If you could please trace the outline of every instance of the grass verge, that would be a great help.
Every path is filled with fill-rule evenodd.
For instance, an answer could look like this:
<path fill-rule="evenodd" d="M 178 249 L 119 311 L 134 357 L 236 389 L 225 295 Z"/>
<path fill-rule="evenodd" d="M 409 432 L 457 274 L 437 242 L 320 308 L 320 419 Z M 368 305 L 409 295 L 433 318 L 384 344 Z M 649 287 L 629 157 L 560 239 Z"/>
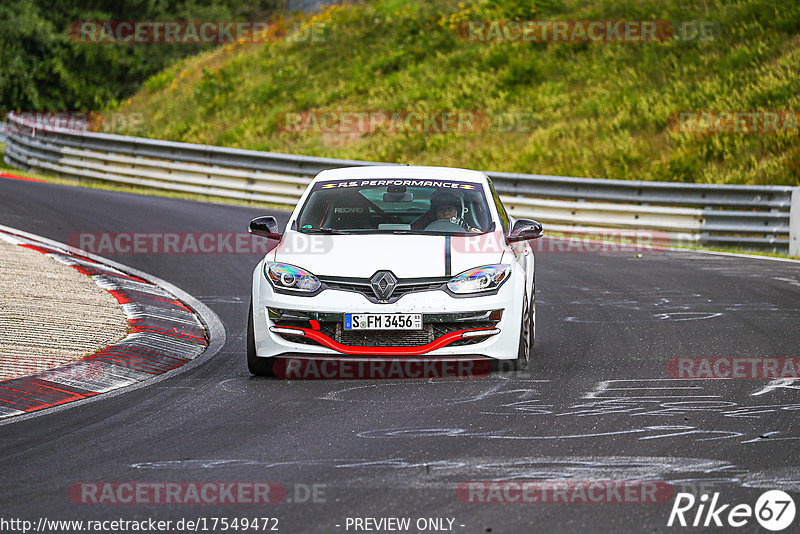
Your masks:
<path fill-rule="evenodd" d="M 141 90 L 117 111 L 141 117 L 135 126 L 120 124 L 119 132 L 162 139 L 317 156 L 567 176 L 708 183 L 800 185 L 800 136 L 796 122 L 779 133 L 682 133 L 674 128 L 676 114 L 687 111 L 786 111 L 800 110 L 800 3 L 781 0 L 536 0 L 429 0 L 370 0 L 331 8 L 305 19 L 282 40 L 272 39 L 265 43 L 237 43 L 179 61 L 146 82 Z M 474 42 L 459 37 L 459 28 L 472 20 L 596 20 L 668 21 L 678 30 L 702 24 L 712 29 L 707 38 L 670 39 L 654 42 Z M 377 131 L 349 125 L 342 116 L 332 121 L 332 131 L 303 119 L 299 130 L 286 127 L 299 115 L 374 111 L 395 113 L 464 111 L 482 113 L 491 119 L 492 129 L 474 132 L 416 133 L 412 131 Z"/>

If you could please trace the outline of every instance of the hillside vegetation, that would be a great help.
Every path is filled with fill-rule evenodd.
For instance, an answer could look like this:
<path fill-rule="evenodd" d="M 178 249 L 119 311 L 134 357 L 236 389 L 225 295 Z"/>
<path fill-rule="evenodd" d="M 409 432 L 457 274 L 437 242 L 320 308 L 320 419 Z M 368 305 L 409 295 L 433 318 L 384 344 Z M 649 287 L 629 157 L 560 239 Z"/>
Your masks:
<path fill-rule="evenodd" d="M 117 101 L 134 93 L 145 79 L 180 58 L 213 48 L 206 44 L 183 44 L 101 45 L 73 40 L 69 34 L 70 25 L 79 21 L 123 21 L 250 20 L 269 17 L 284 3 L 280 0 L 171 0 L 167 2 L 147 0 L 14 0 L 0 3 L 0 111 L 47 112 L 97 111 L 115 105 Z"/>
<path fill-rule="evenodd" d="M 558 175 L 693 182 L 800 185 L 800 134 L 795 131 L 756 133 L 682 133 L 671 128 L 676 113 L 688 111 L 800 111 L 800 2 L 793 0 L 593 0 L 478 0 L 470 3 L 453 0 L 377 0 L 327 9 L 306 20 L 301 28 L 274 28 L 268 42 L 229 45 L 180 61 L 150 78 L 136 95 L 124 103 L 120 111 L 143 113 L 147 120 L 135 130 L 119 132 L 165 139 L 309 155 Z M 703 21 L 715 28 L 711 39 L 645 42 L 471 42 L 458 36 L 462 22 L 476 19 Z M 435 133 L 356 131 L 341 133 L 285 131 L 286 113 L 337 111 L 480 111 L 488 116 L 527 117 L 523 130 Z"/>

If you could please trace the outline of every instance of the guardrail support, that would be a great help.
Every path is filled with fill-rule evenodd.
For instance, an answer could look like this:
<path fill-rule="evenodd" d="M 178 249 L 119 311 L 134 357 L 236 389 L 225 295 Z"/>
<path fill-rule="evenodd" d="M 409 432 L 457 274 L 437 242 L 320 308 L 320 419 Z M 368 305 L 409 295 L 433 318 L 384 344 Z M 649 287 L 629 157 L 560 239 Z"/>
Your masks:
<path fill-rule="evenodd" d="M 796 187 L 792 192 L 790 214 L 790 232 L 789 255 L 800 257 L 800 187 Z"/>

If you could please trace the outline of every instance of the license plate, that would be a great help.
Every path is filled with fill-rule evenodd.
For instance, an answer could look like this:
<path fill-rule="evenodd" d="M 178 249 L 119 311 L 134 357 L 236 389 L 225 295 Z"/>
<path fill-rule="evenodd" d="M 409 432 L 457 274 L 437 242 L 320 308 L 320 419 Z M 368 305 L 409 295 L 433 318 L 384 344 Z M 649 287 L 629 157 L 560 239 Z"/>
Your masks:
<path fill-rule="evenodd" d="M 422 330 L 422 314 L 345 314 L 344 319 L 344 330 Z"/>

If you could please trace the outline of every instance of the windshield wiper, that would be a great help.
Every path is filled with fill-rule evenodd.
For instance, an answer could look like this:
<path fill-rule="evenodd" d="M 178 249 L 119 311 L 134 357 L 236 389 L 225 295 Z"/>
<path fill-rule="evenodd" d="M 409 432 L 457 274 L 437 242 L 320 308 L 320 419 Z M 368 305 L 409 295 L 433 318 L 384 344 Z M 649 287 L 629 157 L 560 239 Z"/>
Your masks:
<path fill-rule="evenodd" d="M 301 233 L 314 233 L 335 234 L 343 234 L 347 233 L 340 230 L 328 227 L 322 227 L 318 228 L 312 228 L 300 229 Z"/>
<path fill-rule="evenodd" d="M 459 236 L 470 237 L 484 235 L 489 231 L 473 232 L 464 231 L 454 232 L 448 232 L 416 230 L 392 230 L 388 232 L 393 234 L 408 235 L 442 236 L 446 237 Z"/>

